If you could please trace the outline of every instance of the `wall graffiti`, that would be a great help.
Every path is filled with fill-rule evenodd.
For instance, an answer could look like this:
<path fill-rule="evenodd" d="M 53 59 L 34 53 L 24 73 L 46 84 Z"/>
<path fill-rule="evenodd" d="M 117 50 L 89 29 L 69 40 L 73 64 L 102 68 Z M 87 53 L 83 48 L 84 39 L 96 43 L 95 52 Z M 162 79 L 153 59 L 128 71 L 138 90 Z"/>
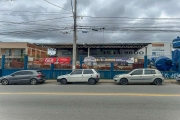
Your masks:
<path fill-rule="evenodd" d="M 174 79 L 180 74 L 178 72 L 161 72 L 165 79 Z"/>

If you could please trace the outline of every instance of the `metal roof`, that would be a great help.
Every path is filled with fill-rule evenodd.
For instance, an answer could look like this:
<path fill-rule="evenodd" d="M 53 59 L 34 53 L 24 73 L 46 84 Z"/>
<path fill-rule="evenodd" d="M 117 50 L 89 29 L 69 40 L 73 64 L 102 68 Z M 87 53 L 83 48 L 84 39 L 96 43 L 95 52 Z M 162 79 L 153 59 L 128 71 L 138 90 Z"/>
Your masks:
<path fill-rule="evenodd" d="M 100 44 L 94 43 L 92 44 L 77 44 L 77 48 L 89 48 L 87 47 L 94 48 L 129 48 L 129 49 L 131 48 L 136 49 L 143 48 L 148 45 L 152 43 L 106 43 L 102 44 L 104 43 Z M 66 44 L 51 43 L 40 43 L 35 45 L 38 45 L 48 47 L 57 49 L 60 48 L 73 48 L 73 44 L 69 44 L 65 43 Z"/>

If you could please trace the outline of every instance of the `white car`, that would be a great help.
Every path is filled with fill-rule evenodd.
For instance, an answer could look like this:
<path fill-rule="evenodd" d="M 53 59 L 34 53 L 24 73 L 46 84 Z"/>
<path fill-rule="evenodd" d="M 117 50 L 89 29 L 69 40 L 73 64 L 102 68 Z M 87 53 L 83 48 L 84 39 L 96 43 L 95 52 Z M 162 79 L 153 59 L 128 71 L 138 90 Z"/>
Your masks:
<path fill-rule="evenodd" d="M 176 81 L 179 82 L 180 82 L 180 74 L 176 77 Z"/>
<path fill-rule="evenodd" d="M 127 74 L 122 74 L 114 76 L 114 82 L 124 85 L 127 85 L 129 83 L 152 83 L 156 85 L 161 85 L 164 80 L 164 78 L 160 71 L 155 69 L 145 69 L 141 68 L 143 69 L 135 69 L 130 72 Z"/>
<path fill-rule="evenodd" d="M 76 70 L 70 73 L 70 74 L 59 76 L 57 78 L 57 82 L 60 82 L 62 84 L 67 84 L 69 82 L 87 82 L 91 85 L 92 85 L 96 84 L 99 80 L 100 78 L 100 74 L 94 69 L 76 69 Z"/>

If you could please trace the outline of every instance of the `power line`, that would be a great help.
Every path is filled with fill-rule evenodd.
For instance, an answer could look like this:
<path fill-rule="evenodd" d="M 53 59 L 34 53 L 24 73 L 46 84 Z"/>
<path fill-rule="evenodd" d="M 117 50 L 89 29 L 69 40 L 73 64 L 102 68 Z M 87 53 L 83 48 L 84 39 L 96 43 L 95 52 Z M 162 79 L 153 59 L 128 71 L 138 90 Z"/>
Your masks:
<path fill-rule="evenodd" d="M 0 11 L 11 12 L 22 12 L 35 13 L 60 13 L 58 12 L 41 12 L 29 11 L 20 11 L 8 10 L 0 10 Z M 67 14 L 72 14 L 70 13 L 64 13 Z"/>
<path fill-rule="evenodd" d="M 37 22 L 47 21 L 59 19 L 68 18 L 73 17 L 71 16 L 67 17 L 65 17 L 57 18 L 47 19 L 34 21 L 22 22 L 14 22 L 4 21 L 0 21 L 1 22 L 7 23 L 10 24 L 24 24 L 28 23 Z M 1 24 L 0 26 L 2 26 Z"/>
<path fill-rule="evenodd" d="M 72 0 L 70 0 L 71 2 L 72 13 L 74 14 L 73 9 L 73 7 Z"/>
<path fill-rule="evenodd" d="M 38 29 L 49 29 L 60 28 L 68 28 L 68 29 L 72 27 L 73 26 L 57 26 L 59 27 L 55 26 L 51 26 L 47 27 L 48 26 L 44 26 L 42 27 L 41 25 L 41 28 L 38 27 Z M 0 29 L 0 32 L 12 32 L 9 30 L 14 30 L 12 31 L 17 30 L 22 30 L 22 28 L 23 27 L 20 27 L 17 29 L 12 28 L 14 29 Z M 23 28 L 25 30 L 36 30 L 35 27 L 26 27 L 28 28 Z M 16 26 L 16 28 L 17 28 L 17 27 Z"/>
<path fill-rule="evenodd" d="M 51 16 L 55 15 L 53 16 L 58 15 L 66 15 L 62 13 L 62 14 L 34 14 L 30 15 L 24 14 L 0 14 L 0 15 L 13 16 L 41 16 L 39 15 L 43 16 L 44 15 L 44 16 L 48 15 L 46 16 L 51 15 Z"/>
<path fill-rule="evenodd" d="M 43 0 L 50 4 L 62 9 L 67 11 L 70 12 L 72 12 L 64 8 L 52 3 L 46 0 Z"/>
<path fill-rule="evenodd" d="M 11 34 L 11 36 L 23 36 L 35 34 L 44 33 L 56 31 L 58 30 L 47 30 L 49 31 L 45 30 L 47 31 L 41 31 L 35 32 L 21 33 L 15 34 Z M 1 37 L 0 39 L 5 38 L 10 36 L 4 36 L 6 37 Z M 59 30 L 61 30 L 60 28 Z"/>
<path fill-rule="evenodd" d="M 13 1 L 15 0 L 6 0 L 4 1 L 0 1 L 1 2 L 6 2 Z"/>
<path fill-rule="evenodd" d="M 127 17 L 97 17 L 87 16 L 83 16 L 81 17 L 90 18 L 95 18 L 102 19 L 100 18 L 113 19 L 154 19 L 158 20 L 165 19 L 169 20 L 170 19 L 180 19 L 180 18 L 137 18 L 133 17 L 135 18 Z"/>
<path fill-rule="evenodd" d="M 19 34 L 30 33 L 34 32 L 32 33 L 39 32 L 51 31 L 64 30 L 71 30 L 67 27 L 63 28 L 52 28 L 38 29 L 30 30 L 16 31 L 2 32 L 0 32 L 0 35 L 6 35 Z"/>

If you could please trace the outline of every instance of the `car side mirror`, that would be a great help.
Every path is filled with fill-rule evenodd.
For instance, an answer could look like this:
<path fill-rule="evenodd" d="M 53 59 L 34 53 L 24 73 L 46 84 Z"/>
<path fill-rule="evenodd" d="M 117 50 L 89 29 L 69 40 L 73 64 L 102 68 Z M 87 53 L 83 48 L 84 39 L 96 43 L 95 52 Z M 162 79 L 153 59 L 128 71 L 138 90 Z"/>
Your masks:
<path fill-rule="evenodd" d="M 133 75 L 133 73 L 129 74 L 132 75 Z"/>
<path fill-rule="evenodd" d="M 14 74 L 10 75 L 14 77 Z"/>

